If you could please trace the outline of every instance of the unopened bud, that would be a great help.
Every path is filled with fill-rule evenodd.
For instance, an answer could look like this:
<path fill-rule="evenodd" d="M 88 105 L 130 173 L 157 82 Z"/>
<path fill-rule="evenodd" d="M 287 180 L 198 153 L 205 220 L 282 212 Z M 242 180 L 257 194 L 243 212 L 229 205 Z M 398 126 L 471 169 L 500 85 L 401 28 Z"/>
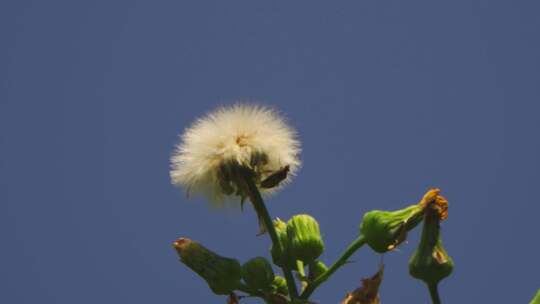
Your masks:
<path fill-rule="evenodd" d="M 406 239 L 407 232 L 416 227 L 422 218 L 424 207 L 418 204 L 396 211 L 388 211 L 374 210 L 366 213 L 361 224 L 360 230 L 365 239 L 367 244 L 375 251 L 379 253 L 384 253 L 394 249 Z"/>
<path fill-rule="evenodd" d="M 288 295 L 288 289 L 286 279 L 280 276 L 275 276 L 272 284 L 272 288 L 274 292 L 280 294 L 284 295 Z"/>
<path fill-rule="evenodd" d="M 287 234 L 287 224 L 278 218 L 273 222 L 279 242 L 281 247 L 280 248 L 274 243 L 270 249 L 273 262 L 277 265 L 282 267 L 286 266 L 290 268 L 294 267 L 295 263 L 293 259 L 290 254 L 290 243 Z"/>
<path fill-rule="evenodd" d="M 443 247 L 440 235 L 440 213 L 434 208 L 427 208 L 420 242 L 409 262 L 409 271 L 412 276 L 423 281 L 429 285 L 436 285 L 440 281 L 451 274 L 454 266 L 453 262 L 451 258 Z"/>
<path fill-rule="evenodd" d="M 324 244 L 322 239 L 317 221 L 312 217 L 305 214 L 293 216 L 287 223 L 287 234 L 289 239 L 291 255 L 296 260 L 302 261 L 306 264 L 311 263 L 321 255 L 324 249 Z"/>
<path fill-rule="evenodd" d="M 239 263 L 236 259 L 228 258 L 220 256 L 206 248 L 200 244 L 187 238 L 180 238 L 173 244 L 182 262 L 205 280 L 213 292 L 217 294 L 229 294 L 237 287 L 240 282 L 241 276 L 241 267 Z"/>
<path fill-rule="evenodd" d="M 266 291 L 270 290 L 275 276 L 272 267 L 268 261 L 263 257 L 255 257 L 245 263 L 242 267 L 242 277 L 245 283 L 250 287 L 257 290 L 261 290 Z"/>
<path fill-rule="evenodd" d="M 310 281 L 314 281 L 314 280 L 325 272 L 326 272 L 328 268 L 323 262 L 319 261 L 315 261 L 309 264 L 309 273 L 308 277 Z"/>

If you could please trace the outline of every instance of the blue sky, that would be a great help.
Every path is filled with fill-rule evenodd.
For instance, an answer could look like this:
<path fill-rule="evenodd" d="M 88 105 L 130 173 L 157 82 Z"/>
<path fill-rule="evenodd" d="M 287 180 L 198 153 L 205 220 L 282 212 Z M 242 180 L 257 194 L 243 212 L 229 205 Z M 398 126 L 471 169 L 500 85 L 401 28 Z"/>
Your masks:
<path fill-rule="evenodd" d="M 327 248 L 322 260 L 330 264 L 356 235 L 362 214 L 373 209 L 396 209 L 417 201 L 429 187 L 440 187 L 450 202 L 449 218 L 442 227 L 444 244 L 457 265 L 452 276 L 439 286 L 444 303 L 527 303 L 540 286 L 538 227 L 540 170 L 540 60 L 540 4 L 532 1 L 345 1 L 341 2 L 183 1 L 3 1 L 0 5 L 0 203 L 0 234 L 3 244 L 0 254 L 0 303 L 217 303 L 225 301 L 210 293 L 204 282 L 179 263 L 170 243 L 179 236 L 189 236 L 220 253 L 244 261 L 256 255 L 268 255 L 269 239 L 255 236 L 257 226 L 253 210 L 214 210 L 202 199 L 186 200 L 182 192 L 169 184 L 169 158 L 181 132 L 196 118 L 218 106 L 238 101 L 256 101 L 279 109 L 299 132 L 303 147 L 303 167 L 293 184 L 267 202 L 272 215 L 285 219 L 297 213 L 309 213 L 319 220 Z M 386 274 L 381 290 L 382 303 L 427 303 L 429 297 L 424 285 L 408 276 L 406 264 L 418 240 L 419 228 L 399 251 L 385 256 Z M 335 303 L 377 269 L 380 257 L 365 248 L 312 297 L 320 303 Z"/>

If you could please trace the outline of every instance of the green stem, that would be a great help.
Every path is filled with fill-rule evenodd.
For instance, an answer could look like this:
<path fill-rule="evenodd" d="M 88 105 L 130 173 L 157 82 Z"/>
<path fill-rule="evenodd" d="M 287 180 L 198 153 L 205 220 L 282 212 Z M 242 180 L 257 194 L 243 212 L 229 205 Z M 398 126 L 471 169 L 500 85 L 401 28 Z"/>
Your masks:
<path fill-rule="evenodd" d="M 250 198 L 255 209 L 258 215 L 263 222 L 270 236 L 271 240 L 273 244 L 281 253 L 282 247 L 277 235 L 274 225 L 258 189 L 253 180 L 253 179 L 245 174 L 244 179 L 248 187 L 249 191 L 251 195 Z M 298 293 L 295 281 L 290 268 L 284 265 L 282 268 L 285 278 L 287 282 L 289 292 L 291 299 L 298 298 Z"/>
<path fill-rule="evenodd" d="M 305 276 L 304 266 L 303 262 L 299 260 L 296 261 L 297 271 L 301 279 L 301 289 L 302 291 L 307 287 L 306 274 Z"/>
<path fill-rule="evenodd" d="M 300 297 L 302 299 L 308 299 L 318 286 L 325 281 L 336 271 L 342 266 L 346 263 L 350 256 L 354 253 L 361 247 L 365 244 L 365 240 L 362 234 L 355 240 L 354 240 L 340 257 L 334 264 L 312 282 L 308 284 L 307 288 L 303 292 Z"/>
<path fill-rule="evenodd" d="M 291 299 L 295 299 L 299 297 L 298 292 L 294 278 L 292 274 L 292 272 L 287 266 L 283 266 L 282 269 L 283 272 L 286 280 L 289 292 Z"/>
<path fill-rule="evenodd" d="M 428 284 L 428 287 L 432 301 L 433 304 L 441 304 L 440 297 L 439 298 L 438 288 L 437 284 Z"/>

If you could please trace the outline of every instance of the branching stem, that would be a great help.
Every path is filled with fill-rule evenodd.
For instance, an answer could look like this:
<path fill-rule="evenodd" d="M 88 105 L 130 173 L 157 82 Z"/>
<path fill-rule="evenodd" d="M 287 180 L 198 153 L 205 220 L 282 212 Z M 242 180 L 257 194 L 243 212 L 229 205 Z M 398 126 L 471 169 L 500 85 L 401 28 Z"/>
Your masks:
<path fill-rule="evenodd" d="M 353 241 L 345 251 L 336 262 L 332 265 L 326 271 L 316 278 L 313 282 L 309 283 L 305 290 L 302 293 L 300 297 L 302 299 L 308 299 L 318 286 L 328 279 L 330 276 L 342 266 L 347 263 L 347 261 L 352 254 L 353 254 L 361 247 L 365 244 L 365 240 L 362 234 L 357 239 Z"/>

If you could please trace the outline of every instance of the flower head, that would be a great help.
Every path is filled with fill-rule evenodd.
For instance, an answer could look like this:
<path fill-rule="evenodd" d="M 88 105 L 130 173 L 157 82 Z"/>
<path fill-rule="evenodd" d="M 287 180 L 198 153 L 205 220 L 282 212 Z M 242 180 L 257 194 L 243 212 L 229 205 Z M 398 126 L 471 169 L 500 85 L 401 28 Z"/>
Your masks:
<path fill-rule="evenodd" d="M 180 238 L 172 244 L 180 258 L 181 262 L 194 271 L 206 281 L 213 292 L 217 294 L 230 294 L 239 285 L 241 278 L 241 265 L 236 259 L 224 257 L 217 254 L 198 243 L 187 238 Z"/>
<path fill-rule="evenodd" d="M 288 126 L 276 112 L 266 107 L 246 104 L 239 104 L 221 108 L 199 119 L 181 135 L 181 141 L 171 160 L 172 164 L 171 177 L 172 183 L 184 187 L 188 193 L 201 194 L 206 196 L 213 202 L 223 202 L 225 198 L 237 195 L 245 197 L 237 179 L 238 168 L 250 171 L 259 189 L 264 192 L 274 191 L 289 180 L 291 176 L 295 174 L 300 164 L 298 157 L 300 150 L 300 144 L 296 137 L 295 131 Z"/>
<path fill-rule="evenodd" d="M 447 215 L 448 201 L 439 195 L 426 207 L 424 223 L 420 242 L 409 262 L 409 272 L 412 276 L 425 282 L 428 286 L 437 284 L 452 273 L 454 267 L 454 263 L 452 259 L 448 254 L 443 246 L 440 234 L 440 223 Z"/>

